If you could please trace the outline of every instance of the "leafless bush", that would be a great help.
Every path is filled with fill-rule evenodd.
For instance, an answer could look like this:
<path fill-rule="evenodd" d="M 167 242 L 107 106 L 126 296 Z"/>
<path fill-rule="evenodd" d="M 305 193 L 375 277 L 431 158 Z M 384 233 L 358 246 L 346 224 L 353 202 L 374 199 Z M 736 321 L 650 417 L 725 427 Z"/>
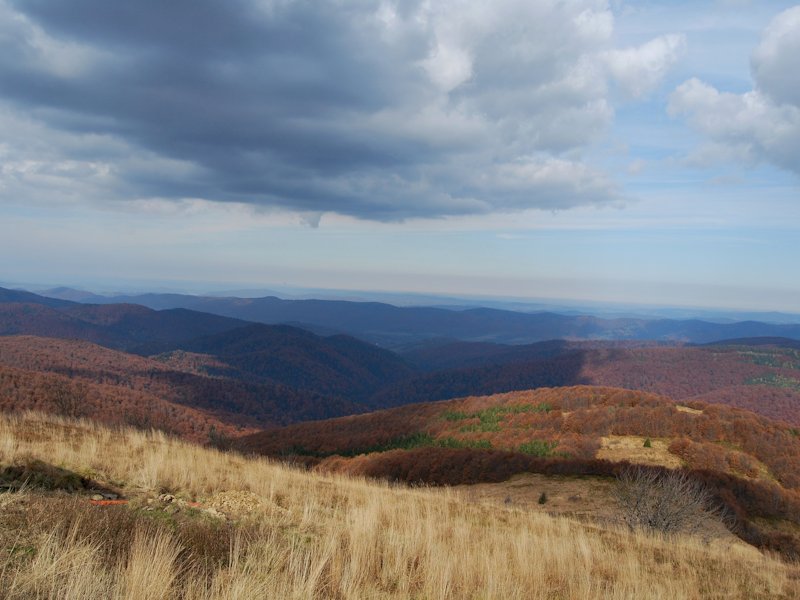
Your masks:
<path fill-rule="evenodd" d="M 50 399 L 58 415 L 74 418 L 85 416 L 85 397 L 86 393 L 83 386 L 63 383 L 55 383 L 50 391 Z"/>
<path fill-rule="evenodd" d="M 707 522 L 721 516 L 720 510 L 714 504 L 711 494 L 702 483 L 691 478 L 683 471 L 663 471 L 636 466 L 625 469 L 619 474 L 615 494 L 622 509 L 622 518 L 630 529 L 649 529 L 668 535 L 679 531 L 696 532 Z"/>

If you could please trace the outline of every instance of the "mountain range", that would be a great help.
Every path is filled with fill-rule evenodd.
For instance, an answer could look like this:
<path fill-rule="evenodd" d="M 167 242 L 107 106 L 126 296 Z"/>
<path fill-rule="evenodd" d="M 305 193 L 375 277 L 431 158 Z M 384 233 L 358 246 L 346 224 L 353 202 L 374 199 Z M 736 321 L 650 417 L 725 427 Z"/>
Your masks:
<path fill-rule="evenodd" d="M 514 345 L 434 337 L 396 353 L 347 334 L 323 335 L 289 325 L 268 325 L 182 308 L 154 309 L 135 304 L 83 304 L 0 288 L 0 335 L 80 340 L 120 352 L 115 360 L 124 366 L 130 353 L 169 365 L 175 371 L 168 378 L 184 392 L 163 392 L 164 399 L 222 414 L 224 420 L 237 426 L 264 427 L 408 404 L 478 394 L 491 394 L 546 386 L 609 385 L 663 394 L 678 400 L 698 399 L 735 405 L 793 423 L 800 423 L 800 341 L 779 337 L 739 338 L 701 347 L 666 341 L 628 340 L 558 340 Z M 411 327 L 441 328 L 440 313 L 447 315 L 453 328 L 467 317 L 485 329 L 493 318 L 501 329 L 514 319 L 548 321 L 554 315 L 530 315 L 497 311 L 451 311 L 440 309 L 402 309 L 385 305 L 318 301 L 277 301 L 283 306 L 303 311 L 310 305 L 355 317 L 362 310 L 398 315 Z M 71 355 L 98 355 L 99 350 L 82 346 L 70 349 Z M 18 342 L 33 356 L 40 350 L 30 340 Z M 139 365 L 138 372 L 159 370 Z M 30 367 L 9 362 L 6 367 Z M 732 327 L 705 323 L 703 327 Z M 217 402 L 208 396 L 214 388 Z M 760 324 L 743 324 L 753 330 Z M 191 378 L 201 376 L 202 386 Z"/>
<path fill-rule="evenodd" d="M 199 296 L 175 294 L 144 294 L 133 296 L 104 297 L 93 295 L 85 298 L 91 302 L 110 304 L 135 304 L 161 311 L 171 309 L 186 309 L 237 319 L 268 324 L 294 324 L 323 334 L 345 333 L 391 349 L 404 349 L 439 338 L 454 340 L 522 344 L 555 339 L 644 340 L 703 343 L 732 338 L 777 337 L 800 339 L 800 323 L 781 324 L 750 321 L 723 323 L 691 319 L 602 318 L 586 315 L 570 315 L 547 312 L 530 313 L 481 307 L 475 308 L 400 307 L 378 302 L 355 302 L 340 300 L 288 300 L 275 297 L 247 298 Z"/>

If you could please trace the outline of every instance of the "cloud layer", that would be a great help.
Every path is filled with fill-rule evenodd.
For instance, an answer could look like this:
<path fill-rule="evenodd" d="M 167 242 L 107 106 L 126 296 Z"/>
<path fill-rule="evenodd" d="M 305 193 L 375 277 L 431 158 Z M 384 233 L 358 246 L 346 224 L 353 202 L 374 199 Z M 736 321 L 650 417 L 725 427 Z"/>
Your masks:
<path fill-rule="evenodd" d="M 615 115 L 609 94 L 612 80 L 632 98 L 651 92 L 680 54 L 683 39 L 667 35 L 634 48 L 612 48 L 613 16 L 606 1 L 592 0 L 390 2 L 283 0 L 141 0 L 133 4 L 98 0 L 0 0 L 0 198 L 50 202 L 196 198 L 283 208 L 307 214 L 311 223 L 326 211 L 381 221 L 537 208 L 554 209 L 619 201 L 624 195 L 613 180 L 581 159 L 582 151 L 606 132 Z M 796 99 L 797 89 L 772 72 L 791 49 L 779 40 L 774 48 L 765 44 L 753 70 L 774 83 L 775 102 Z M 676 98 L 675 110 L 693 114 L 703 107 Z M 695 96 L 710 91 L 693 82 Z"/>
<path fill-rule="evenodd" d="M 764 31 L 761 42 L 752 55 L 751 68 L 756 88 L 743 94 L 725 93 L 698 79 L 691 79 L 679 86 L 671 96 L 669 108 L 671 114 L 685 116 L 693 127 L 707 138 L 707 142 L 692 155 L 693 160 L 703 163 L 734 159 L 750 164 L 766 161 L 800 175 L 800 47 L 800 5 L 780 13 Z"/>

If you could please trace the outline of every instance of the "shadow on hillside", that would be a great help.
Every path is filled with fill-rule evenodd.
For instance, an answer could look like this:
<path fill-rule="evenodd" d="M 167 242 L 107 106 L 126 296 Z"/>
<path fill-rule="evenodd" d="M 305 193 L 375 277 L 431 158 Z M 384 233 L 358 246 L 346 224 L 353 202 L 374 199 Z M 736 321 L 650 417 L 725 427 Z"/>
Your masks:
<path fill-rule="evenodd" d="M 593 384 L 591 380 L 582 373 L 590 351 L 581 349 L 577 350 L 569 346 L 569 342 L 562 342 L 561 353 L 554 341 L 549 357 L 470 368 L 451 369 L 421 376 L 387 387 L 372 396 L 369 403 L 372 408 L 385 408 L 414 403 L 480 395 L 486 395 L 544 387 L 556 387 Z"/>
<path fill-rule="evenodd" d="M 115 497 L 119 495 L 118 491 L 72 471 L 65 469 L 37 460 L 33 460 L 22 465 L 7 466 L 0 470 L 0 491 L 18 491 L 24 489 L 29 489 L 49 491 L 63 491 L 71 493 L 90 492 Z"/>

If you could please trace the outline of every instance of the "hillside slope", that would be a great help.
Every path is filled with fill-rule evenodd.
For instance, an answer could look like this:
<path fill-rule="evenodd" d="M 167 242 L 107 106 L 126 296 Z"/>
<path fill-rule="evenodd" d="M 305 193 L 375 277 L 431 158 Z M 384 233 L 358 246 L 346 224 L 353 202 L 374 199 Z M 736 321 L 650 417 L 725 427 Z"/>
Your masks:
<path fill-rule="evenodd" d="M 619 472 L 616 464 L 630 462 L 665 468 L 687 468 L 716 491 L 718 500 L 740 519 L 738 533 L 755 544 L 778 548 L 800 556 L 800 447 L 800 430 L 737 408 L 695 402 L 683 407 L 662 396 L 613 388 L 580 386 L 538 390 L 414 405 L 362 415 L 296 425 L 247 436 L 237 441 L 241 449 L 276 457 L 286 457 L 322 468 L 404 481 L 451 484 L 502 481 L 516 473 L 529 472 L 608 476 Z M 754 525 L 759 518 L 784 523 L 778 530 Z"/>
<path fill-rule="evenodd" d="M 428 598 L 439 600 L 492 597 L 513 600 L 536 600 L 556 597 L 597 599 L 650 598 L 798 598 L 798 566 L 762 555 L 727 539 L 708 544 L 690 536 L 662 538 L 537 514 L 512 507 L 469 503 L 458 491 L 393 487 L 348 478 L 303 472 L 260 460 L 199 448 L 158 434 L 106 429 L 97 425 L 34 415 L 15 417 L 0 415 L 0 478 L 13 491 L 23 475 L 37 475 L 25 490 L 0 494 L 0 587 L 9 600 L 68 595 L 77 598 L 173 598 L 183 600 L 235 598 Z M 90 505 L 90 496 L 96 488 L 114 489 L 128 504 L 110 506 Z"/>
<path fill-rule="evenodd" d="M 650 346 L 634 347 L 621 343 L 606 344 L 554 341 L 522 347 L 473 347 L 464 344 L 448 345 L 439 350 L 444 359 L 437 359 L 434 365 L 447 361 L 478 366 L 454 368 L 424 374 L 381 390 L 371 401 L 376 406 L 395 406 L 406 403 L 521 390 L 544 386 L 603 385 L 659 393 L 681 401 L 696 399 L 746 408 L 762 415 L 800 425 L 800 351 L 790 347 L 731 345 L 697 347 L 685 346 Z M 414 352 L 408 358 L 424 369 L 432 350 Z"/>
<path fill-rule="evenodd" d="M 76 303 L 69 300 L 44 296 L 21 290 L 14 290 L 0 287 L 0 303 L 37 304 L 53 308 L 62 308 L 76 305 Z"/>
<path fill-rule="evenodd" d="M 223 437 L 233 437 L 258 430 L 254 422 L 249 426 L 216 411 L 209 411 L 169 401 L 156 394 L 119 385 L 98 382 L 83 378 L 73 378 L 53 373 L 25 370 L 0 365 L 0 413 L 15 413 L 34 410 L 57 415 L 83 416 L 111 426 L 134 426 L 146 428 L 153 427 L 170 432 L 183 438 L 201 443 L 208 442 L 211 432 Z"/>
<path fill-rule="evenodd" d="M 210 335 L 247 325 L 247 322 L 218 316 L 180 309 L 168 311 L 155 311 L 142 306 L 123 304 L 101 306 L 73 304 L 57 308 L 38 303 L 0 303 L 0 336 L 15 335 L 34 335 L 88 341 L 112 348 L 146 354 L 151 354 L 203 335 Z"/>
<path fill-rule="evenodd" d="M 24 336 L 0 337 L 0 366 L 5 367 L 9 378 L 0 400 L 0 408 L 7 410 L 37 409 L 92 417 L 107 423 L 124 423 L 158 427 L 197 441 L 207 441 L 210 429 L 213 425 L 218 433 L 237 434 L 242 430 L 361 412 L 364 408 L 352 402 L 294 388 L 265 378 L 257 382 L 241 380 L 234 368 L 210 356 L 175 353 L 155 358 L 146 358 L 102 347 L 88 342 Z"/>
<path fill-rule="evenodd" d="M 344 335 L 322 337 L 295 327 L 252 324 L 248 326 L 210 336 L 202 337 L 177 345 L 182 350 L 214 356 L 236 370 L 242 378 L 258 381 L 265 380 L 278 382 L 299 389 L 349 399 L 356 402 L 364 400 L 381 388 L 409 377 L 414 372 L 404 361 L 391 352 Z"/>

